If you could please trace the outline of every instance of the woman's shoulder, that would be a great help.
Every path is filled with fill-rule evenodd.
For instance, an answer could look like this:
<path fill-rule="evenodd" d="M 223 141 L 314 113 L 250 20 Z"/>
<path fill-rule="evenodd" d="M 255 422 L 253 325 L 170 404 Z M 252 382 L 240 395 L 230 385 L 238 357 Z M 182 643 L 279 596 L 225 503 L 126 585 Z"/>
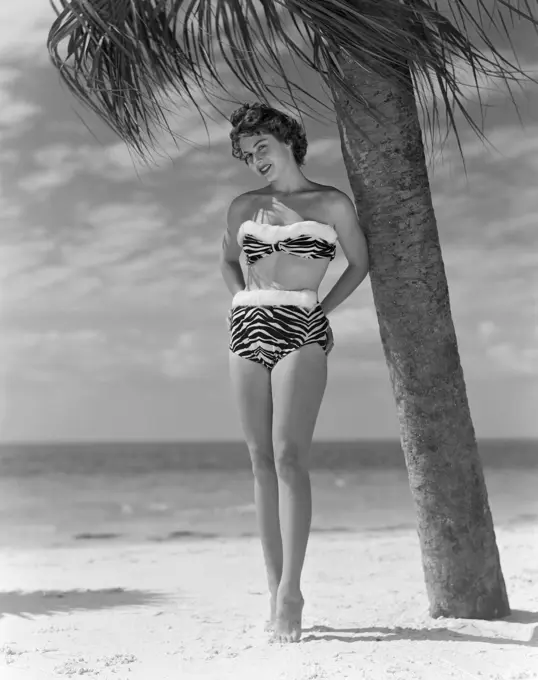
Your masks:
<path fill-rule="evenodd" d="M 341 190 L 334 187 L 327 187 L 327 191 L 323 201 L 324 208 L 331 217 L 335 214 L 342 214 L 342 212 L 347 213 L 350 211 L 356 212 L 356 208 L 355 201 L 348 194 Z"/>
<path fill-rule="evenodd" d="M 353 205 L 348 195 L 344 192 L 336 187 L 329 185 L 321 185 L 316 190 L 317 196 L 316 205 L 320 215 L 323 217 L 325 222 L 333 225 L 335 213 L 339 213 L 343 206 Z"/>
<path fill-rule="evenodd" d="M 346 193 L 336 187 L 329 185 L 318 184 L 316 190 L 319 192 L 321 199 L 328 203 L 327 204 L 344 200 L 350 200 Z"/>
<path fill-rule="evenodd" d="M 231 205 L 234 205 L 238 207 L 243 206 L 247 206 L 252 204 L 258 199 L 267 193 L 262 190 L 258 189 L 254 189 L 240 194 L 233 198 Z"/>
<path fill-rule="evenodd" d="M 247 220 L 251 216 L 258 192 L 254 190 L 237 195 L 231 202 L 228 212 L 228 218 L 230 219 L 238 225 Z"/>

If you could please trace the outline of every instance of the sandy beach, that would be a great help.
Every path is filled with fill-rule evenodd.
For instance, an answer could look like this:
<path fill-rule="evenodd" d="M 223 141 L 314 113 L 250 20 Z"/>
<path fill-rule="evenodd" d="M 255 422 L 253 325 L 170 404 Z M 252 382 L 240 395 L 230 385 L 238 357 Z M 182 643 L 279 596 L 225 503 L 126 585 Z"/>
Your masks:
<path fill-rule="evenodd" d="M 301 643 L 289 645 L 269 644 L 262 626 L 269 610 L 260 547 L 256 537 L 119 544 L 96 539 L 74 547 L 27 549 L 4 548 L 1 553 L 0 677 L 4 680 L 42 680 L 83 675 L 88 678 L 128 680 L 211 678 L 215 679 L 320 680 L 332 678 L 415 680 L 435 680 L 477 678 L 484 680 L 525 680 L 538 677 L 538 524 L 526 523 L 496 529 L 513 614 L 503 621 L 429 619 L 417 536 L 413 530 L 381 532 L 316 532 L 311 536 L 304 573 L 303 589 L 306 602 Z"/>

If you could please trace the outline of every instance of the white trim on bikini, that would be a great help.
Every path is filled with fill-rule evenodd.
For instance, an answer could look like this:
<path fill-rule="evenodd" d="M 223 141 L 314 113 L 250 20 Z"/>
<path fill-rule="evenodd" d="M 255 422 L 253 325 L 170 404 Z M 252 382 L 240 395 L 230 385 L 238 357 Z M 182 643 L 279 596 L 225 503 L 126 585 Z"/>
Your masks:
<path fill-rule="evenodd" d="M 291 305 L 312 309 L 318 302 L 318 296 L 316 291 L 308 289 L 296 290 L 268 289 L 256 289 L 252 290 L 245 290 L 237 292 L 232 299 L 232 307 L 243 306 Z"/>

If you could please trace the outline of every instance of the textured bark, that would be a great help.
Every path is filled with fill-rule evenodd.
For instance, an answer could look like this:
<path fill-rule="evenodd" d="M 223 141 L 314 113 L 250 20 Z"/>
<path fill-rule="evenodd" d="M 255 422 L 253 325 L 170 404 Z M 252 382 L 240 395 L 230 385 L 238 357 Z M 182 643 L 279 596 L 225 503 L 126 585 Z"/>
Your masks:
<path fill-rule="evenodd" d="M 470 413 L 449 302 L 449 295 L 432 202 L 418 114 L 410 77 L 406 84 L 384 81 L 342 57 L 338 58 L 350 85 L 387 117 L 389 123 L 380 125 L 368 116 L 363 105 L 349 100 L 334 84 L 332 88 L 345 164 L 356 203 L 359 220 L 368 242 L 371 282 L 382 342 L 397 407 L 401 437 L 417 519 L 425 579 L 431 616 L 492 619 L 506 616 L 510 613 L 482 468 Z M 358 130 L 366 130 L 371 143 Z"/>

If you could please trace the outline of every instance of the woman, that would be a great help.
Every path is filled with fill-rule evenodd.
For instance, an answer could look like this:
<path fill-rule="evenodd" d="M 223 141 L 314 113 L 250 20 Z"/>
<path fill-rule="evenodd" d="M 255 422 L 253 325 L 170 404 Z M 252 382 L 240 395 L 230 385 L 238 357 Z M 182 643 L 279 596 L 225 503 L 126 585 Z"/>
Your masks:
<path fill-rule="evenodd" d="M 234 297 L 228 318 L 230 335 L 229 355 L 231 381 L 254 474 L 255 501 L 271 599 L 269 628 L 275 641 L 288 642 L 300 640 L 303 603 L 300 581 L 311 524 L 311 488 L 307 460 L 327 378 L 327 356 L 334 342 L 327 315 L 352 293 L 368 273 L 367 247 L 351 200 L 338 189 L 308 180 L 301 170 L 307 149 L 306 135 L 300 123 L 284 113 L 260 103 L 242 105 L 231 116 L 232 155 L 246 163 L 249 169 L 266 182 L 266 186 L 239 195 L 230 205 L 220 265 L 225 283 Z M 318 288 L 335 253 L 337 239 L 350 264 L 324 300 L 318 302 Z M 248 268 L 246 286 L 239 261 L 241 249 L 245 252 Z"/>

